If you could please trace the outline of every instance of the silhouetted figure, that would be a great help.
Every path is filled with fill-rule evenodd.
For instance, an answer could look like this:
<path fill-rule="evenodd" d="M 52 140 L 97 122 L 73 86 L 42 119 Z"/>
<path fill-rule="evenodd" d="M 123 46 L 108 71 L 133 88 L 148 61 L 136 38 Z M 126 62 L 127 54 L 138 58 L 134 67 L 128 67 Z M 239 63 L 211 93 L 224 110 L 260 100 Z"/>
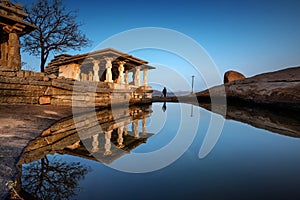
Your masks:
<path fill-rule="evenodd" d="M 166 103 L 165 101 L 162 107 L 163 112 L 165 112 L 167 108 Z"/>
<path fill-rule="evenodd" d="M 166 98 L 167 90 L 165 86 L 162 92 L 163 95 L 165 99 Z"/>

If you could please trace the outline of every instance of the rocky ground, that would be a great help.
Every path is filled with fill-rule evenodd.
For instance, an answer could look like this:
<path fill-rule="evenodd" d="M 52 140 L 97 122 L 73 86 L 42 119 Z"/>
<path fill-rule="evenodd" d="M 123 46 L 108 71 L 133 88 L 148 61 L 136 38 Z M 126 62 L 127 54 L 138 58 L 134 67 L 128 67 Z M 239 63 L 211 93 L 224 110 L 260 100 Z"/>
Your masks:
<path fill-rule="evenodd" d="M 0 199 L 5 199 L 10 192 L 8 187 L 6 186 L 9 181 L 14 181 L 18 173 L 17 163 L 24 149 L 30 141 L 40 135 L 42 132 L 44 130 L 56 122 L 60 119 L 72 114 L 72 111 L 70 107 L 61 107 L 46 105 L 43 106 L 39 105 L 0 105 Z"/>

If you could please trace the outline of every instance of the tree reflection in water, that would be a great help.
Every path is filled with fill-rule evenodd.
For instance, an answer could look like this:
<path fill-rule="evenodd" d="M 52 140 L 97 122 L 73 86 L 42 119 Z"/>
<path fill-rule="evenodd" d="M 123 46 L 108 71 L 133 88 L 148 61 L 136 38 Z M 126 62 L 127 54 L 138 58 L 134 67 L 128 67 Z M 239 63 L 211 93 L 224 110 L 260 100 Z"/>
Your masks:
<path fill-rule="evenodd" d="M 76 195 L 79 191 L 78 182 L 83 179 L 86 174 L 90 171 L 90 168 L 81 164 L 80 162 L 66 162 L 56 158 L 55 156 L 50 159 L 47 156 L 39 160 L 31 163 L 23 167 L 22 172 L 22 189 L 36 198 L 41 199 L 68 199 Z"/>

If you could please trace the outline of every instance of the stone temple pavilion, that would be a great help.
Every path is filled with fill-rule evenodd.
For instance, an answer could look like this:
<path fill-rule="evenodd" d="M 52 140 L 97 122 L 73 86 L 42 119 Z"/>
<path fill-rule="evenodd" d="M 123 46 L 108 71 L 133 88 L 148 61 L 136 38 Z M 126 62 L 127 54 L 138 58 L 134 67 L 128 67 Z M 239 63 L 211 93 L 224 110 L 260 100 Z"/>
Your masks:
<path fill-rule="evenodd" d="M 152 99 L 152 87 L 148 86 L 148 82 L 147 78 L 148 74 L 148 70 L 155 69 L 155 68 L 149 65 L 147 61 L 134 57 L 130 55 L 111 48 L 104 49 L 84 54 L 74 55 L 74 56 L 66 54 L 56 56 L 48 65 L 45 70 L 45 72 L 48 76 L 53 75 L 59 79 L 76 80 L 80 84 L 97 84 L 98 97 L 95 102 L 100 105 L 108 99 L 116 103 L 128 102 L 133 103 L 139 103 L 149 101 Z M 109 87 L 110 91 L 107 91 L 108 97 L 104 97 L 105 87 Z"/>
<path fill-rule="evenodd" d="M 148 62 L 111 48 L 100 50 L 89 53 L 72 56 L 67 54 L 63 54 L 55 57 L 49 64 L 46 68 L 45 72 L 48 74 L 54 74 L 59 77 L 62 77 L 74 79 L 78 81 L 99 81 L 109 83 L 114 83 L 120 85 L 129 85 L 134 87 L 138 87 L 142 86 L 146 87 L 148 86 L 147 79 L 148 74 L 148 70 L 156 68 L 148 65 L 147 66 Z M 143 79 L 141 84 L 140 79 L 141 71 Z"/>

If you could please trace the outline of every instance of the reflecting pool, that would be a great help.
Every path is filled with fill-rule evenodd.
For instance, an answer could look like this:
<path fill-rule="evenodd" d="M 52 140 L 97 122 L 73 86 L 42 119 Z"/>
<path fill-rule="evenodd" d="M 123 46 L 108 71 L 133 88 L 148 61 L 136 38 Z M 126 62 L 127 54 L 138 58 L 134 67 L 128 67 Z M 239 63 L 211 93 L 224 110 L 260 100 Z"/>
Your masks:
<path fill-rule="evenodd" d="M 21 173 L 18 179 L 20 194 L 26 199 L 134 199 L 288 199 L 298 199 L 300 195 L 298 186 L 300 179 L 300 159 L 299 120 L 287 115 L 285 119 L 282 115 L 277 116 L 273 113 L 259 112 L 253 109 L 239 108 L 240 110 L 229 109 L 222 132 L 216 139 L 215 144 L 204 158 L 199 158 L 199 151 L 207 135 L 212 115 L 218 115 L 200 107 L 187 104 L 165 103 L 156 103 L 151 106 L 143 107 L 117 108 L 110 110 L 105 109 L 94 112 L 85 112 L 60 121 L 46 130 L 35 140 L 30 142 L 20 162 Z M 141 173 L 140 169 L 147 169 L 145 173 Z M 263 123 L 265 127 L 259 126 L 259 121 Z"/>

